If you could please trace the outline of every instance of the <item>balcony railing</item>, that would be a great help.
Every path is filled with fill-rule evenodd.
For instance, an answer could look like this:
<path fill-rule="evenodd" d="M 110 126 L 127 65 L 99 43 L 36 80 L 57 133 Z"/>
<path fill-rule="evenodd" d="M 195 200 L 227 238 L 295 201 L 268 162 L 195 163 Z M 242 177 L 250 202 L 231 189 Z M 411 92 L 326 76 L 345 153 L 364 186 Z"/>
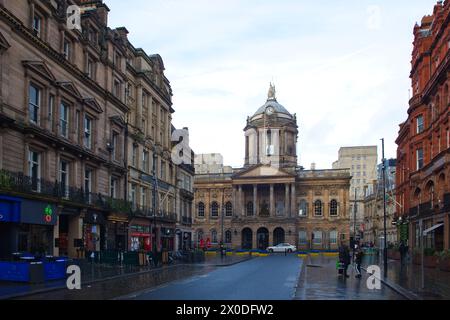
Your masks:
<path fill-rule="evenodd" d="M 146 206 L 142 206 L 132 205 L 131 208 L 132 214 L 135 216 L 145 217 L 149 218 L 153 218 L 170 222 L 176 222 L 177 216 L 175 213 L 170 213 L 163 210 L 157 210 L 155 211 L 151 208 Z M 156 212 L 156 214 L 153 213 Z"/>
<path fill-rule="evenodd" d="M 93 206 L 105 210 L 118 212 L 129 213 L 131 209 L 131 203 L 127 201 L 119 199 L 115 199 L 98 193 L 87 192 L 80 188 L 71 187 L 57 181 L 51 182 L 44 179 L 39 179 L 27 176 L 19 172 L 13 172 L 5 170 L 0 170 L 0 191 L 14 192 L 23 194 L 43 196 L 56 199 L 54 201 L 66 201 L 87 206 Z"/>

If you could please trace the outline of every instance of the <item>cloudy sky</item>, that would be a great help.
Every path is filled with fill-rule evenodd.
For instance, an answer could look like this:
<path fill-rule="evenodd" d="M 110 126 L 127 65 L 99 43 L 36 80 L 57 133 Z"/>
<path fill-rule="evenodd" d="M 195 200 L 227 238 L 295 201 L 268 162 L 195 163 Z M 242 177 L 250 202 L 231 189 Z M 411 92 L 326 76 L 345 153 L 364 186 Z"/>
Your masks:
<path fill-rule="evenodd" d="M 299 163 L 308 169 L 313 161 L 320 168 L 330 168 L 341 146 L 366 145 L 378 145 L 381 158 L 381 137 L 386 139 L 386 157 L 396 157 L 395 140 L 399 124 L 405 120 L 410 88 L 409 76 L 414 23 L 432 11 L 435 0 L 346 0 L 339 1 L 263 0 L 104 0 L 111 10 L 109 23 L 111 27 L 126 26 L 130 33 L 129 37 L 134 46 L 143 48 L 147 53 L 159 53 L 163 57 L 167 76 L 173 88 L 175 112 L 173 122 L 176 127 L 189 127 L 191 144 L 196 153 L 222 153 L 226 165 L 242 166 L 244 155 L 244 129 L 246 121 L 266 100 L 270 80 L 276 84 L 278 102 L 297 115 L 299 127 L 299 141 L 298 145 Z"/>

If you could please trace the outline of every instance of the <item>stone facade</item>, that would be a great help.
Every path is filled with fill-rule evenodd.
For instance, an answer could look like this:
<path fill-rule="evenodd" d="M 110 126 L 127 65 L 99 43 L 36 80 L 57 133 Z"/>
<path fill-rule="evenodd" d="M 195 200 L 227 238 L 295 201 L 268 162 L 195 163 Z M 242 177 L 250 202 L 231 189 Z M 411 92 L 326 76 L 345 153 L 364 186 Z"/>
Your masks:
<path fill-rule="evenodd" d="M 159 247 L 173 248 L 177 221 L 181 222 L 182 216 L 177 217 L 177 174 L 179 167 L 171 162 L 172 140 L 172 93 L 168 79 L 164 75 L 164 64 L 159 54 L 149 55 L 129 42 L 126 28 L 110 29 L 107 24 L 109 8 L 101 1 L 22 1 L 0 0 L 0 205 L 8 215 L 10 208 L 28 206 L 31 200 L 43 205 L 50 217 L 46 222 L 42 212 L 23 213 L 14 217 L 2 214 L 0 221 L 0 256 L 13 251 L 40 251 L 55 255 L 84 256 L 86 251 L 114 250 L 151 249 L 151 232 Z M 71 4 L 90 7 L 81 16 L 81 30 L 67 28 L 66 8 Z M 152 205 L 152 181 L 156 174 L 158 178 L 157 210 L 148 210 Z M 184 174 L 194 175 L 188 169 Z"/>
<path fill-rule="evenodd" d="M 413 96 L 409 102 L 408 115 L 406 121 L 400 124 L 397 140 L 397 173 L 396 177 L 397 191 L 397 202 L 396 215 L 399 220 L 409 224 L 409 247 L 418 247 L 420 239 L 420 222 L 423 221 L 423 229 L 427 229 L 437 225 L 435 230 L 429 233 L 425 240 L 425 246 L 440 250 L 450 248 L 450 225 L 449 221 L 450 209 L 450 173 L 449 92 L 450 44 L 448 36 L 449 31 L 450 1 L 440 1 L 434 7 L 432 15 L 424 16 L 420 24 L 416 24 L 413 29 L 414 37 L 412 56 L 412 67 L 410 75 L 412 82 Z"/>
<path fill-rule="evenodd" d="M 222 242 L 229 248 L 264 249 L 271 245 L 287 242 L 295 245 L 300 249 L 336 249 L 340 240 L 349 241 L 349 218 L 348 214 L 350 174 L 348 170 L 317 170 L 307 171 L 296 165 L 297 119 L 276 101 L 275 89 L 271 86 L 266 104 L 247 120 L 247 125 L 244 130 L 246 142 L 246 160 L 243 168 L 224 169 L 223 164 L 216 161 L 209 166 L 205 159 L 211 159 L 211 155 L 197 156 L 195 183 L 195 197 L 194 240 L 199 246 L 201 239 L 215 247 Z M 197 172 L 197 168 L 201 169 L 202 174 Z"/>
<path fill-rule="evenodd" d="M 372 185 L 367 186 L 365 190 L 364 205 L 363 242 L 366 243 L 372 243 L 378 247 L 383 247 L 382 243 L 384 234 L 384 215 L 382 165 L 381 163 L 378 167 L 377 181 L 376 179 Z M 386 231 L 387 237 L 386 239 L 388 244 L 396 244 L 400 241 L 397 228 L 395 221 L 395 209 L 396 205 L 395 198 L 395 185 L 396 163 L 396 159 L 390 159 L 385 161 L 386 167 Z"/>
<path fill-rule="evenodd" d="M 367 186 L 371 185 L 373 181 L 377 179 L 377 146 L 355 146 L 353 147 L 346 147 L 340 148 L 338 160 L 332 164 L 334 169 L 342 169 L 346 168 L 351 170 L 352 178 L 350 188 L 350 204 L 349 211 L 352 236 L 356 231 L 356 238 L 362 238 L 363 232 L 364 214 L 364 191 Z"/>

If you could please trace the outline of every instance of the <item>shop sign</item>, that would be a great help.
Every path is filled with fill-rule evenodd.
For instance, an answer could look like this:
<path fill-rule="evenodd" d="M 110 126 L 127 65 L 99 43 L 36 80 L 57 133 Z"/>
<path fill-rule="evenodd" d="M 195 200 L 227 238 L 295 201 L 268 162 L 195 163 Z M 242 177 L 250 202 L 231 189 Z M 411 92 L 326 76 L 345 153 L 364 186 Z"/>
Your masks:
<path fill-rule="evenodd" d="M 44 210 L 44 219 L 46 223 L 50 224 L 52 222 L 53 216 L 53 211 L 50 205 L 48 205 Z"/>
<path fill-rule="evenodd" d="M 42 225 L 56 225 L 57 221 L 57 216 L 55 206 L 51 204 L 45 202 L 41 202 L 32 200 L 28 200 L 24 199 L 21 206 L 21 222 L 24 223 Z"/>

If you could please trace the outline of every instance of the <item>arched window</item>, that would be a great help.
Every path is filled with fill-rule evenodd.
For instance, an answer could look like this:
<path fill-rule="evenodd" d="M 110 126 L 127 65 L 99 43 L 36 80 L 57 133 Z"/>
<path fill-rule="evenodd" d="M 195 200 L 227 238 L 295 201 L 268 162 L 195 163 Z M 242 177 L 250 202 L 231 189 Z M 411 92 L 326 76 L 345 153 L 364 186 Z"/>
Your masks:
<path fill-rule="evenodd" d="M 253 216 L 254 212 L 253 211 L 253 202 L 249 201 L 251 202 L 248 202 L 246 207 L 247 211 L 247 216 Z"/>
<path fill-rule="evenodd" d="M 229 244 L 232 243 L 232 232 L 229 230 L 228 229 L 225 233 L 225 243 Z"/>
<path fill-rule="evenodd" d="M 231 202 L 227 202 L 225 206 L 225 213 L 227 217 L 232 216 L 232 204 Z"/>
<path fill-rule="evenodd" d="M 313 231 L 313 244 L 318 245 L 322 244 L 322 236 L 323 234 L 321 230 L 317 230 Z"/>
<path fill-rule="evenodd" d="M 266 155 L 269 156 L 273 155 L 274 151 L 273 153 L 272 135 L 271 129 L 267 130 L 267 150 Z"/>
<path fill-rule="evenodd" d="M 337 244 L 338 232 L 335 230 L 331 230 L 329 234 L 330 244 Z"/>
<path fill-rule="evenodd" d="M 308 204 L 305 200 L 301 200 L 299 206 L 299 216 L 304 217 L 306 217 L 308 214 Z"/>
<path fill-rule="evenodd" d="M 299 233 L 299 245 L 306 245 L 308 242 L 307 236 L 307 232 L 304 230 L 300 230 Z"/>
<path fill-rule="evenodd" d="M 337 216 L 338 214 L 338 203 L 334 198 L 332 201 L 331 199 L 330 206 L 330 216 Z"/>
<path fill-rule="evenodd" d="M 314 204 L 314 212 L 315 216 L 322 216 L 322 204 L 321 200 L 316 200 Z"/>
<path fill-rule="evenodd" d="M 212 243 L 216 243 L 218 242 L 217 235 L 217 231 L 213 229 L 212 231 L 211 229 L 211 241 Z"/>
<path fill-rule="evenodd" d="M 219 206 L 217 202 L 213 202 L 211 205 L 211 216 L 214 217 L 218 217 L 219 211 Z"/>
<path fill-rule="evenodd" d="M 200 202 L 198 205 L 198 211 L 197 213 L 199 217 L 204 217 L 205 215 L 205 206 L 203 202 Z"/>

